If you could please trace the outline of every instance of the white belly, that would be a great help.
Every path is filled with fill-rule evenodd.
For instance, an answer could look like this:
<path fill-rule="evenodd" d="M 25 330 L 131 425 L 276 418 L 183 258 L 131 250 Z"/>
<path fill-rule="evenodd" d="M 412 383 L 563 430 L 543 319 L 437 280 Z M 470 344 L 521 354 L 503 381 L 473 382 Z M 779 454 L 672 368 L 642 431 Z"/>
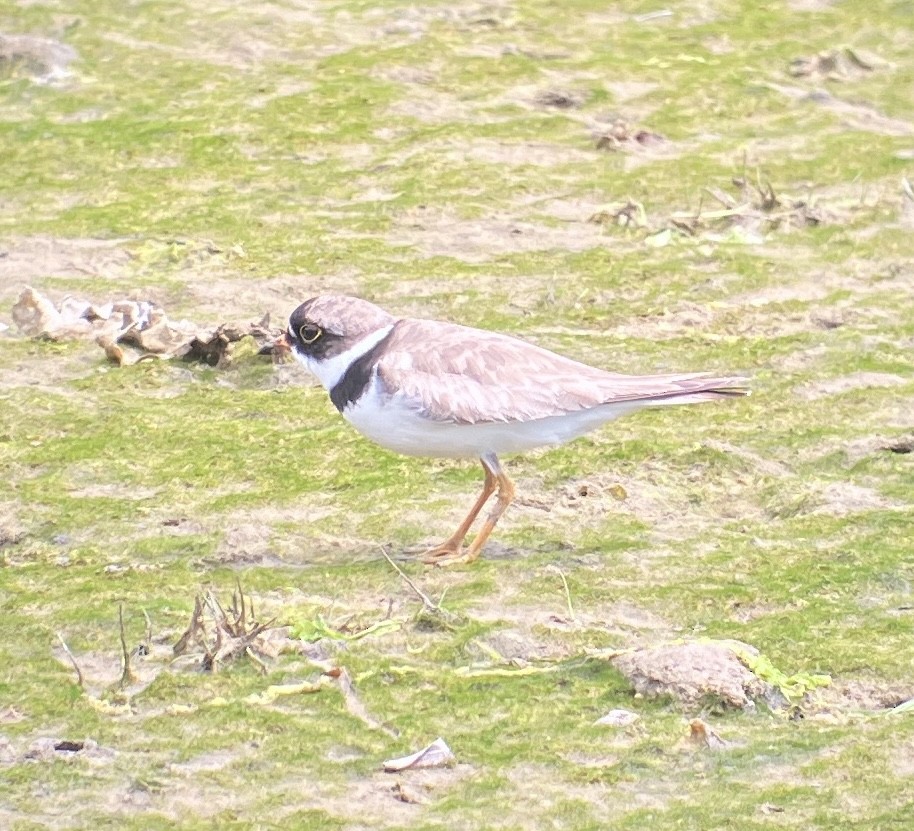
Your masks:
<path fill-rule="evenodd" d="M 642 407 L 639 402 L 604 405 L 591 409 L 525 422 L 487 423 L 470 425 L 431 421 L 396 400 L 379 395 L 375 380 L 357 402 L 344 410 L 343 415 L 362 434 L 383 447 L 406 455 L 463 458 L 478 458 L 487 453 L 502 454 L 516 453 L 543 446 L 562 444 L 579 437 L 613 419 Z"/>

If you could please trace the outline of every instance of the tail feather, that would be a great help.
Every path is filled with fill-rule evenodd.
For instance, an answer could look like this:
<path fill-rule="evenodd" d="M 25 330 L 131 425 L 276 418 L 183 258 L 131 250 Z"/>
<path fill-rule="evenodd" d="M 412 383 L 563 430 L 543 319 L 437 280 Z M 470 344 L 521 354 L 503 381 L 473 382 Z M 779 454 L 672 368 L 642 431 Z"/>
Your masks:
<path fill-rule="evenodd" d="M 618 376 L 614 383 L 614 400 L 619 401 L 630 401 L 637 402 L 645 406 L 658 406 L 676 404 L 697 403 L 725 398 L 735 398 L 751 395 L 747 379 L 743 377 L 713 377 L 706 373 L 696 374 L 657 375 L 653 376 Z"/>

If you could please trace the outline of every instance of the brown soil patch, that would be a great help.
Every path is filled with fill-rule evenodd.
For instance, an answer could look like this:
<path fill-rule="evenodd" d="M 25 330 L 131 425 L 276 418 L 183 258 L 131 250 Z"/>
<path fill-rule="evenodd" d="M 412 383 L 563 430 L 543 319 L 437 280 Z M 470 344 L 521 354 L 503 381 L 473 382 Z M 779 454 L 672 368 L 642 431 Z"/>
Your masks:
<path fill-rule="evenodd" d="M 872 510 L 904 508 L 903 504 L 890 500 L 871 488 L 862 487 L 848 482 L 834 482 L 825 486 L 815 497 L 818 504 L 810 513 L 841 517 L 856 513 Z"/>
<path fill-rule="evenodd" d="M 796 395 L 805 400 L 816 400 L 826 397 L 863 389 L 896 387 L 910 384 L 910 380 L 901 376 L 888 373 L 868 372 L 861 371 L 818 382 L 808 383 L 794 390 Z"/>
<path fill-rule="evenodd" d="M 782 490 L 772 496 L 767 506 L 767 514 L 770 518 L 781 519 L 792 516 L 800 515 L 845 517 L 857 513 L 875 510 L 901 510 L 907 507 L 904 503 L 885 497 L 875 489 L 845 481 L 832 481 L 810 480 L 802 483 L 802 487 L 798 487 L 791 490 Z M 822 457 L 823 451 L 809 457 L 806 461 Z"/>
<path fill-rule="evenodd" d="M 914 452 L 914 435 L 871 435 L 859 438 L 846 443 L 842 442 L 835 444 L 829 452 L 839 448 L 846 454 L 849 465 L 854 465 L 864 458 L 878 456 L 887 457 L 892 454 L 905 455 Z"/>
<path fill-rule="evenodd" d="M 598 159 L 595 152 L 585 151 L 575 147 L 543 142 L 513 142 L 482 139 L 476 139 L 457 148 L 445 151 L 443 155 L 462 163 L 470 161 L 501 166 L 528 166 L 553 168 L 568 164 L 584 162 L 593 163 Z"/>
<path fill-rule="evenodd" d="M 553 194 L 531 194 L 515 200 L 517 207 L 531 214 L 540 214 L 567 222 L 586 223 L 603 208 L 603 203 L 586 197 L 568 196 L 557 197 Z"/>
<path fill-rule="evenodd" d="M 604 86 L 615 98 L 619 102 L 626 103 L 640 99 L 658 90 L 661 86 L 654 82 L 649 82 L 634 80 L 620 80 L 616 81 L 605 81 Z M 642 119 L 648 112 L 639 109 L 634 115 Z"/>
<path fill-rule="evenodd" d="M 501 255 L 550 250 L 583 251 L 606 244 L 609 240 L 595 225 L 579 224 L 556 227 L 516 220 L 510 216 L 492 217 L 470 220 L 460 219 L 446 212 L 429 209 L 416 209 L 400 217 L 397 230 L 386 237 L 389 244 L 413 246 L 425 257 L 446 256 L 469 262 L 484 262 Z"/>
<path fill-rule="evenodd" d="M 78 400 L 81 406 L 90 411 L 95 411 L 95 404 L 88 400 L 77 391 L 67 388 L 66 382 L 96 371 L 104 356 L 100 349 L 94 344 L 86 344 L 84 348 L 50 361 L 44 347 L 36 344 L 34 352 L 25 359 L 5 368 L 0 377 L 0 389 L 31 388 L 72 401 Z"/>
<path fill-rule="evenodd" d="M 524 663 L 540 660 L 556 660 L 566 656 L 569 652 L 564 649 L 558 651 L 533 637 L 531 633 L 522 631 L 518 629 L 503 629 L 488 636 L 482 640 L 486 649 L 474 648 L 474 644 L 469 644 L 469 651 L 474 659 L 492 660 L 492 652 L 498 653 L 505 662 Z"/>
<path fill-rule="evenodd" d="M 675 308 L 667 310 L 659 314 L 640 316 L 629 321 L 613 326 L 612 334 L 619 337 L 652 340 L 650 341 L 677 339 L 688 333 L 710 328 L 715 318 L 715 313 L 708 307 L 686 302 L 679 302 Z"/>
<path fill-rule="evenodd" d="M 483 123 L 494 123 L 506 120 L 504 116 L 496 116 L 484 113 L 476 102 L 466 101 L 453 94 L 425 87 L 415 93 L 411 94 L 392 104 L 387 111 L 388 119 L 395 122 L 402 118 L 412 118 L 427 124 L 468 123 L 478 124 Z"/>
<path fill-rule="evenodd" d="M 652 785 L 646 782 L 639 782 L 636 787 L 625 782 L 613 783 L 597 781 L 586 782 L 579 778 L 572 780 L 560 775 L 553 766 L 525 762 L 514 765 L 507 772 L 507 780 L 502 789 L 502 799 L 505 804 L 525 806 L 526 825 L 518 826 L 517 818 L 506 814 L 504 819 L 494 818 L 488 819 L 486 828 L 507 829 L 549 827 L 539 824 L 542 813 L 554 817 L 559 806 L 568 802 L 581 803 L 590 811 L 590 821 L 609 822 L 631 811 L 664 809 L 675 796 L 675 786 L 668 780 Z M 611 759 L 605 758 L 606 763 L 612 765 Z M 589 766 L 608 766 L 601 764 Z"/>
<path fill-rule="evenodd" d="M 708 478 L 705 465 L 695 465 L 686 472 L 674 472 L 655 464 L 645 464 L 633 476 L 596 472 L 569 480 L 557 491 L 541 488 L 534 480 L 518 482 L 518 496 L 508 515 L 526 523 L 557 525 L 565 529 L 571 524 L 577 529 L 598 528 L 608 524 L 614 514 L 628 515 L 645 524 L 650 530 L 652 541 L 661 543 L 682 540 L 731 521 L 745 521 L 762 517 L 765 511 L 756 496 L 757 483 L 738 473 L 719 472 Z"/>
<path fill-rule="evenodd" d="M 196 274 L 187 274 L 188 306 L 194 308 L 194 314 L 201 322 L 243 319 L 259 320 L 268 312 L 273 323 L 279 326 L 285 325 L 289 315 L 300 303 L 313 296 L 324 293 L 360 294 L 361 284 L 358 274 L 353 268 L 329 274 L 313 275 L 286 275 L 269 279 L 261 279 L 218 277 L 200 280 Z"/>
<path fill-rule="evenodd" d="M 123 667 L 123 660 L 118 644 L 118 636 L 116 626 L 112 625 L 109 634 L 111 649 L 107 652 L 87 652 L 74 656 L 83 678 L 83 687 L 86 693 L 92 697 L 97 698 L 107 691 L 120 689 Z M 131 655 L 130 665 L 132 678 L 123 688 L 125 695 L 131 696 L 140 693 L 156 679 L 173 657 L 170 645 L 159 643 L 148 644 L 149 655 L 140 656 L 134 651 Z M 57 661 L 75 676 L 71 660 L 61 646 L 57 645 L 51 651 Z"/>
<path fill-rule="evenodd" d="M 839 680 L 834 681 L 829 687 L 817 691 L 814 699 L 816 707 L 844 712 L 850 710 L 880 711 L 890 709 L 914 698 L 914 683 L 897 683 L 883 682 L 871 679 Z"/>
<path fill-rule="evenodd" d="M 487 106 L 500 106 L 509 105 L 537 111 L 564 112 L 577 121 L 580 117 L 572 112 L 584 105 L 589 97 L 588 87 L 599 80 L 599 75 L 591 72 L 569 72 L 553 70 L 543 70 L 543 83 L 531 84 L 522 84 L 505 90 L 500 94 L 487 102 Z"/>
<path fill-rule="evenodd" d="M 890 765 L 894 774 L 901 777 L 914 777 L 914 739 L 910 739 L 891 749 Z"/>
<path fill-rule="evenodd" d="M 863 103 L 854 103 L 840 99 L 821 89 L 811 91 L 807 88 L 783 84 L 768 83 L 768 87 L 803 106 L 818 105 L 839 115 L 846 126 L 859 130 L 888 136 L 905 137 L 914 135 L 914 123 L 908 121 L 887 116 L 880 112 L 873 106 Z"/>
<path fill-rule="evenodd" d="M 427 811 L 427 806 L 446 795 L 448 790 L 474 774 L 474 768 L 467 764 L 459 764 L 453 768 L 441 769 L 412 769 L 397 774 L 375 773 L 341 785 L 336 785 L 312 780 L 306 792 L 302 793 L 299 782 L 295 783 L 296 796 L 287 802 L 290 811 L 305 807 L 322 810 L 349 823 L 365 823 L 367 828 L 409 827 L 422 820 Z"/>
<path fill-rule="evenodd" d="M 25 284 L 42 287 L 43 280 L 49 277 L 77 279 L 99 277 L 107 279 L 118 279 L 124 277 L 132 257 L 124 246 L 131 240 L 123 239 L 104 240 L 98 239 L 71 239 L 48 237 L 27 237 L 8 239 L 0 243 L 0 307 L 11 305 Z"/>
<path fill-rule="evenodd" d="M 547 576 L 553 584 L 553 590 L 544 590 L 537 601 L 522 597 L 524 590 L 523 584 L 501 584 L 495 596 L 475 606 L 468 612 L 476 621 L 510 623 L 506 644 L 496 640 L 495 650 L 510 660 L 510 642 L 517 640 L 521 645 L 518 650 L 527 652 L 526 660 L 545 659 L 557 661 L 574 655 L 574 647 L 560 638 L 554 641 L 542 632 L 551 630 L 558 633 L 580 630 L 601 630 L 611 637 L 629 646 L 646 645 L 657 640 L 674 636 L 674 626 L 654 613 L 628 601 L 589 602 L 585 610 L 577 603 L 574 607 L 574 619 L 570 618 L 561 578 L 555 571 L 545 570 L 539 576 Z M 498 643 L 508 651 L 503 653 Z"/>

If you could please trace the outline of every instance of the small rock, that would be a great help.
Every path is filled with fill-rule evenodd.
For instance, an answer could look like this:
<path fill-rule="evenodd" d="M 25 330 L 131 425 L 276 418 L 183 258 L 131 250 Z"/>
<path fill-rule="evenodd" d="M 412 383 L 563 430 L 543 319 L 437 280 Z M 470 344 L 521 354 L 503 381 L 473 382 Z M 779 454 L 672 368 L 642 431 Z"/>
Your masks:
<path fill-rule="evenodd" d="M 40 83 L 44 83 L 69 77 L 68 65 L 78 56 L 72 47 L 52 39 L 29 35 L 0 35 L 0 76 L 14 76 L 25 75 Z"/>
<path fill-rule="evenodd" d="M 726 706 L 742 709 L 754 709 L 754 699 L 774 701 L 772 687 L 753 674 L 738 658 L 729 642 L 673 644 L 624 653 L 612 659 L 613 665 L 629 679 L 636 693 L 648 698 L 668 696 L 690 707 L 699 706 L 708 699 L 716 699 Z M 732 642 L 749 654 L 758 653 L 752 646 Z"/>
<path fill-rule="evenodd" d="M 621 709 L 614 709 L 610 711 L 595 722 L 596 725 L 603 725 L 618 728 L 625 728 L 635 723 L 640 719 L 639 715 L 631 711 Z"/>

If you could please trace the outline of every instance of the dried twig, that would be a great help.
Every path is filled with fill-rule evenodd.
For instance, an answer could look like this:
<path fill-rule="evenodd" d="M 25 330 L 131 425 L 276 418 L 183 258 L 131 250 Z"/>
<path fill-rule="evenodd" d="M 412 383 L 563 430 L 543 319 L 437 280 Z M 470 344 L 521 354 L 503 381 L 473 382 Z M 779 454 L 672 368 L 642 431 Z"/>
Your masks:
<path fill-rule="evenodd" d="M 210 590 L 196 596 L 190 624 L 173 649 L 176 656 L 189 650 L 193 643 L 198 644 L 200 668 L 205 671 L 216 671 L 220 664 L 225 664 L 246 655 L 262 674 L 266 674 L 268 669 L 264 659 L 269 653 L 262 650 L 256 642 L 259 636 L 275 626 L 275 617 L 263 623 L 256 620 L 253 599 L 245 594 L 241 584 L 237 581 L 228 608 L 224 607 L 214 592 Z"/>
<path fill-rule="evenodd" d="M 435 603 L 420 589 L 416 585 L 394 561 L 387 553 L 383 547 L 379 546 L 381 553 L 398 574 L 422 601 L 424 606 L 430 611 L 438 613 L 443 612 L 439 605 Z"/>
<path fill-rule="evenodd" d="M 907 178 L 903 176 L 901 182 L 902 191 L 905 196 L 912 202 L 914 202 L 914 190 L 910 182 Z"/>
<path fill-rule="evenodd" d="M 334 675 L 339 685 L 348 712 L 366 724 L 369 728 L 383 731 L 390 736 L 395 738 L 399 735 L 398 731 L 383 724 L 372 716 L 356 693 L 351 677 L 346 667 L 340 667 Z"/>
<path fill-rule="evenodd" d="M 547 570 L 558 573 L 562 581 L 564 589 L 569 617 L 571 621 L 576 623 L 577 621 L 573 606 L 569 587 L 565 576 L 562 570 L 557 566 L 551 563 L 547 568 Z"/>
<path fill-rule="evenodd" d="M 266 665 L 256 654 L 250 646 L 245 646 L 244 653 L 259 669 L 262 675 L 268 675 L 268 669 Z"/>
<path fill-rule="evenodd" d="M 69 659 L 77 675 L 77 683 L 82 690 L 84 686 L 83 676 L 80 668 L 73 654 L 64 640 L 60 633 L 56 633 L 61 645 Z"/>
<path fill-rule="evenodd" d="M 142 611 L 146 624 L 146 628 L 144 640 L 141 646 L 145 647 L 145 654 L 147 655 L 151 653 L 152 635 L 152 625 L 151 618 L 145 608 Z"/>
<path fill-rule="evenodd" d="M 118 608 L 119 612 L 119 630 L 123 656 L 123 666 L 122 675 L 120 681 L 120 687 L 122 688 L 136 681 L 136 677 L 133 673 L 130 664 L 130 654 L 127 647 L 123 616 L 123 603 L 120 603 Z"/>
<path fill-rule="evenodd" d="M 202 598 L 198 595 L 195 599 L 195 604 L 190 623 L 187 629 L 182 635 L 173 648 L 173 654 L 176 656 L 182 655 L 187 649 L 191 642 L 196 638 L 197 632 L 202 629 L 202 621 L 203 603 Z"/>

